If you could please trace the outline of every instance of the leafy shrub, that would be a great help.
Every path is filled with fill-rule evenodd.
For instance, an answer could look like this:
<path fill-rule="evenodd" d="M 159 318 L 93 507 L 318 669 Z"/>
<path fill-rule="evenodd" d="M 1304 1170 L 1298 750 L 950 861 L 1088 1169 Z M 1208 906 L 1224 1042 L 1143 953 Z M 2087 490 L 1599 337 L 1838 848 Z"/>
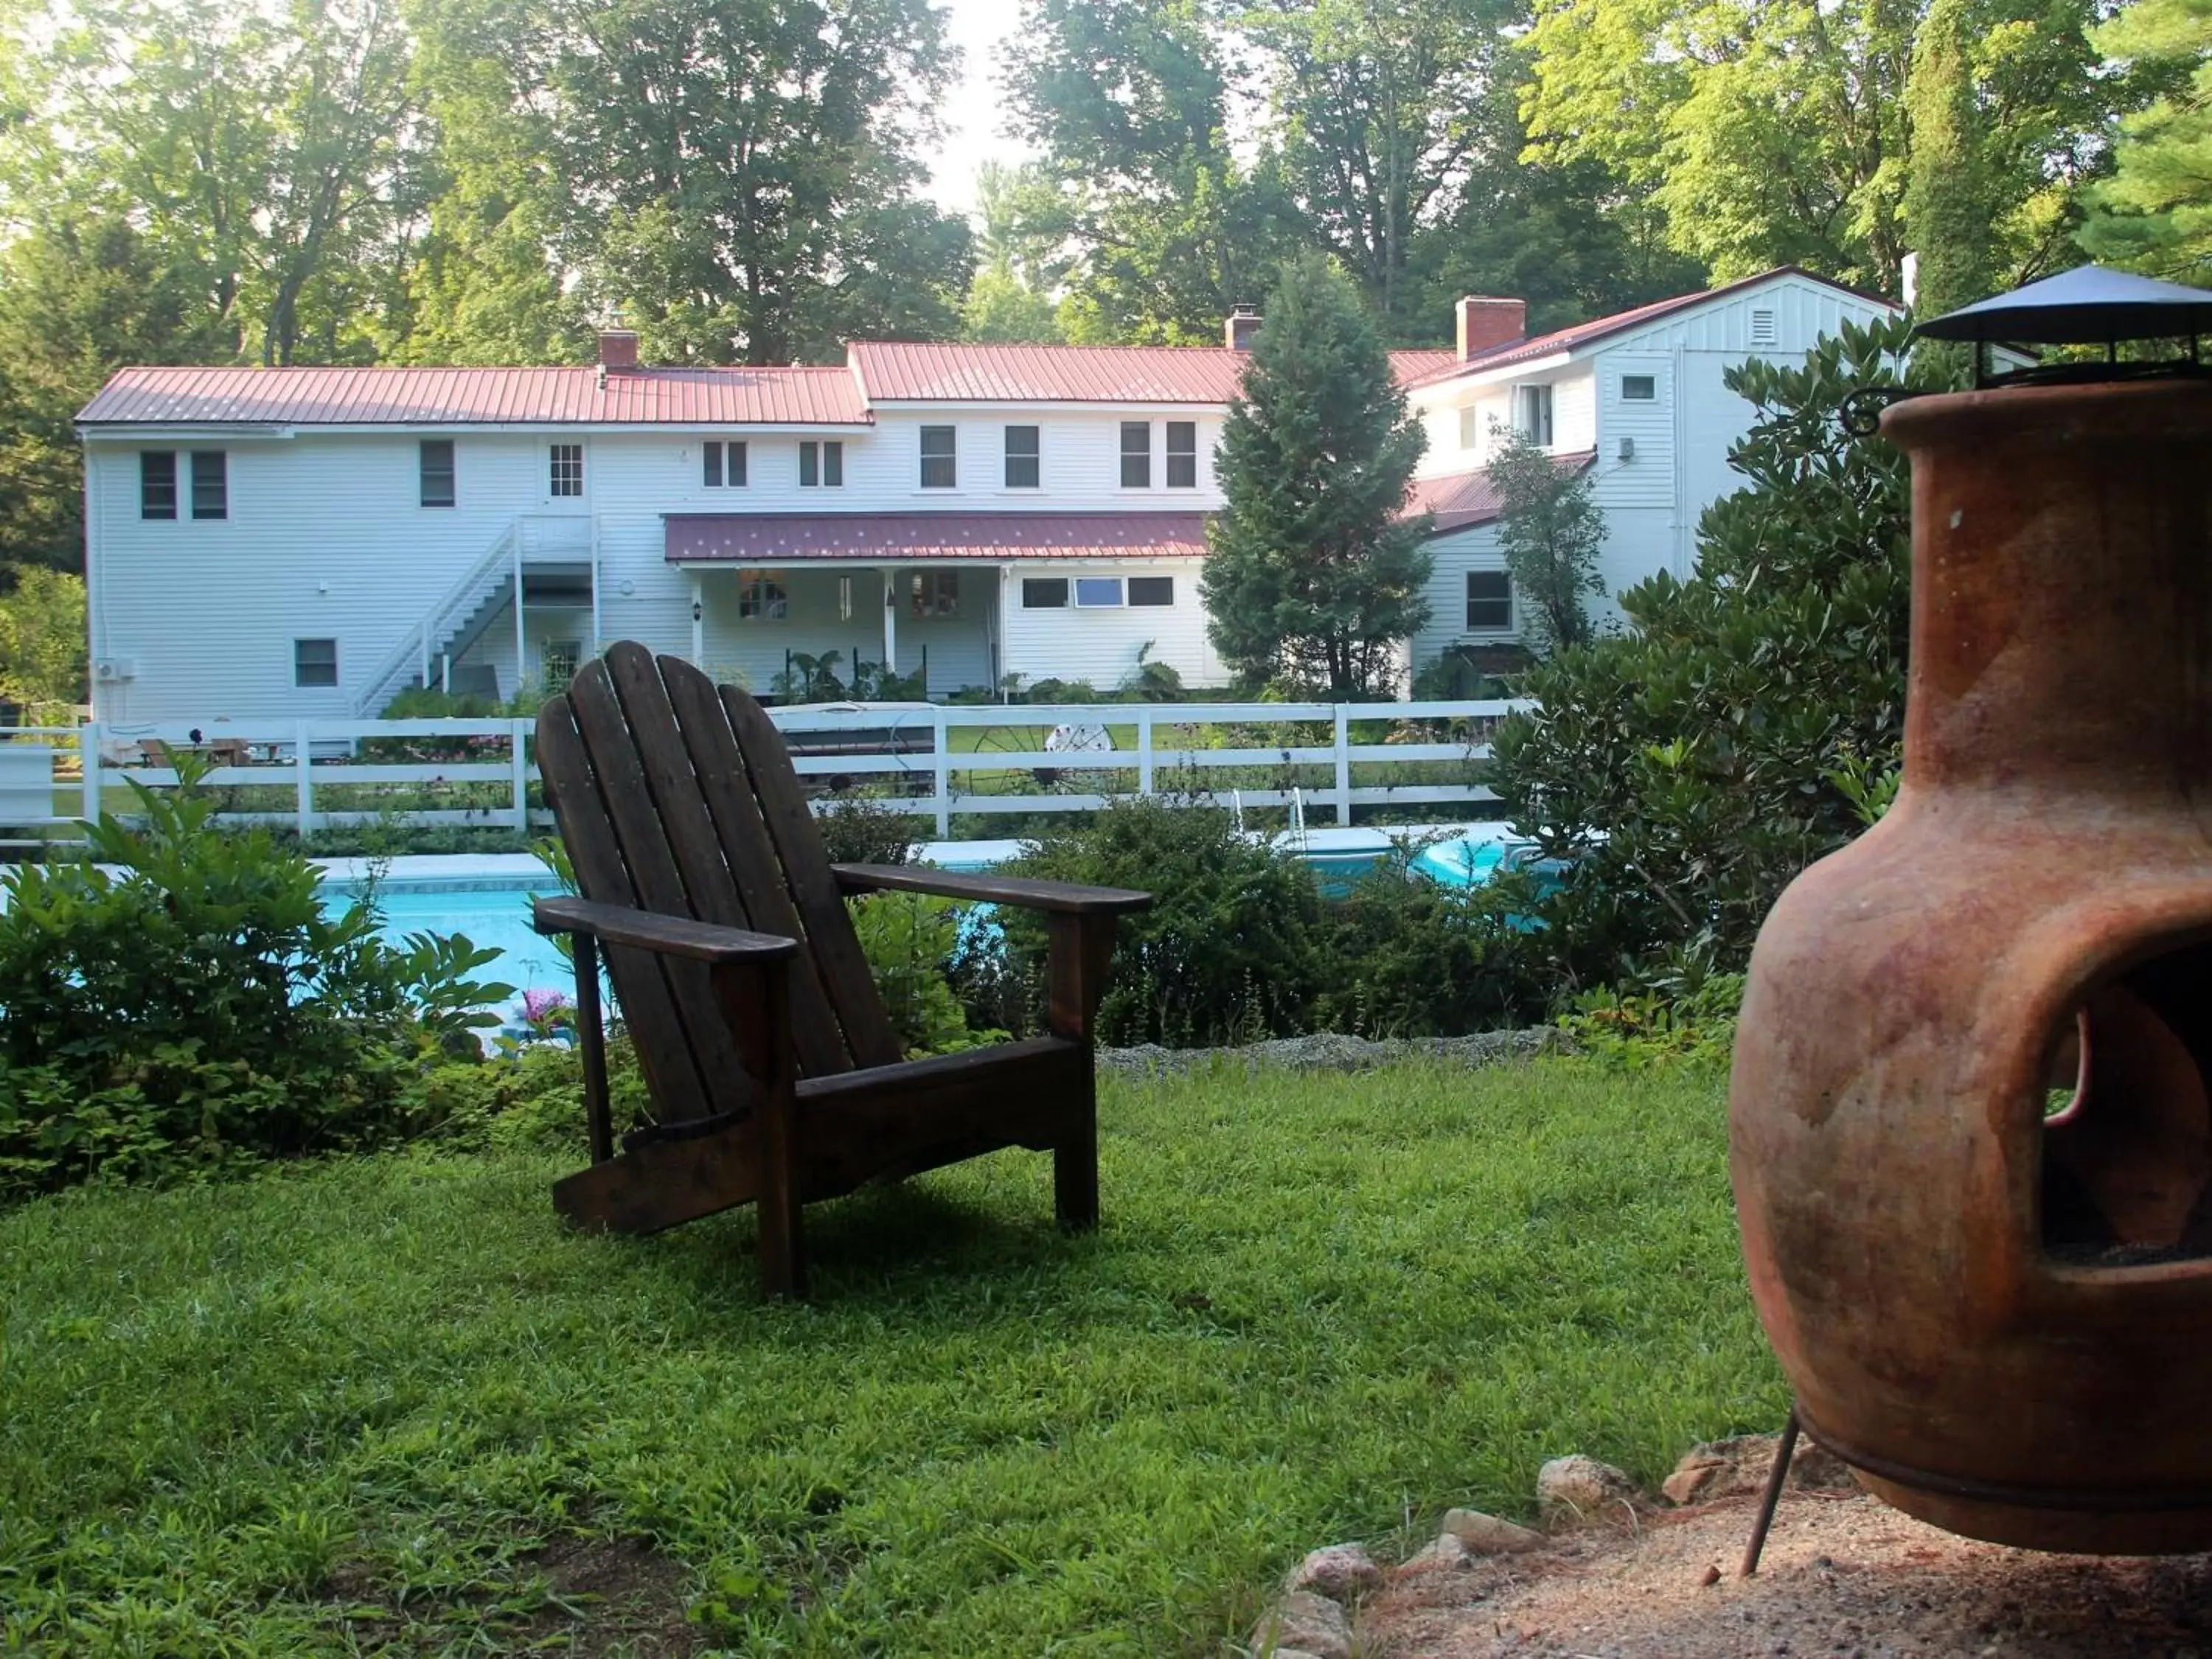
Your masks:
<path fill-rule="evenodd" d="M 1480 889 L 1448 887 L 1412 872 L 1413 848 L 1401 844 L 1328 908 L 1327 976 L 1310 1015 L 1313 1028 L 1377 1038 L 1450 1036 L 1539 1018 L 1547 1012 L 1550 988 L 1531 975 L 1543 971 L 1540 954 L 1530 948 L 1527 933 L 1510 925 L 1493 896 Z"/>
<path fill-rule="evenodd" d="M 850 795 L 842 797 L 817 817 L 817 823 L 832 863 L 870 863 L 897 866 L 908 863 L 914 842 L 921 838 L 922 821 L 900 810 L 895 804 L 878 797 Z"/>
<path fill-rule="evenodd" d="M 1655 1063 L 1683 1061 L 1717 1067 L 1728 1064 L 1746 982 L 1744 974 L 1714 971 L 1706 951 L 1674 952 L 1667 967 L 1645 982 L 1586 992 L 1559 1023 L 1580 1048 L 1623 1069 L 1638 1069 Z"/>
<path fill-rule="evenodd" d="M 881 893 L 848 901 L 860 945 L 895 1032 L 909 1055 L 951 1053 L 1005 1039 L 1005 1031 L 971 1032 L 961 1004 L 948 983 L 947 971 L 958 942 L 963 906 L 922 894 Z"/>
<path fill-rule="evenodd" d="M 399 1139 L 434 1127 L 438 1108 L 422 1087 L 430 1073 L 482 1059 L 473 1031 L 495 1021 L 480 1009 L 513 990 L 471 978 L 492 957 L 461 939 L 416 934 L 396 948 L 378 936 L 371 898 L 343 915 L 323 912 L 313 866 L 263 833 L 220 834 L 209 826 L 216 805 L 198 786 L 205 763 L 179 757 L 179 788 L 161 794 L 133 783 L 141 828 L 107 816 L 89 828 L 87 852 L 67 863 L 18 866 L 5 877 L 6 909 L 0 913 L 0 1198 L 53 1189 L 101 1173 L 133 1178 Z"/>
<path fill-rule="evenodd" d="M 1545 908 L 1566 973 L 1594 982 L 1702 940 L 1727 964 L 1741 962 L 1763 918 L 1790 878 L 1856 834 L 1872 802 L 1865 792 L 1894 764 L 1901 738 L 1909 599 L 1909 467 L 1901 451 L 1845 430 L 1837 416 L 1844 397 L 1857 386 L 1896 384 L 1908 327 L 1902 319 L 1825 338 L 1801 368 L 1753 361 L 1726 372 L 1726 384 L 1758 410 L 1758 421 L 1729 458 L 1747 487 L 1712 504 L 1699 523 L 1698 568 L 1686 581 L 1662 573 L 1622 596 L 1631 630 L 1560 654 L 1530 674 L 1527 690 L 1542 706 L 1502 726 L 1491 779 L 1510 806 L 1516 829 L 1574 861 L 1574 875 Z M 1916 365 L 1905 379 L 1924 390 L 1932 374 Z"/>
<path fill-rule="evenodd" d="M 1147 1042 L 1188 1047 L 1297 1033 L 1304 1026 L 1324 974 L 1322 902 L 1311 872 L 1297 857 L 1240 836 L 1226 811 L 1141 797 L 1115 803 L 1073 829 L 1046 837 L 1007 867 L 1008 874 L 1147 890 L 1156 896 L 1152 908 L 1121 919 L 1115 969 L 1098 1017 L 1101 1040 L 1117 1046 Z M 1046 948 L 1042 918 L 1009 908 L 1001 917 L 1013 962 L 1027 975 L 1041 974 Z"/>

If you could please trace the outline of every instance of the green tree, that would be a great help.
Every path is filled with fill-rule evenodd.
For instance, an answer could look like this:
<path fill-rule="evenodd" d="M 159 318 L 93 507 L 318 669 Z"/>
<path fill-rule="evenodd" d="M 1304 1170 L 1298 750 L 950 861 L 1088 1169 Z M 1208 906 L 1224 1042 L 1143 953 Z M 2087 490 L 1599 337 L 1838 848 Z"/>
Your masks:
<path fill-rule="evenodd" d="M 1982 146 L 1972 41 L 1972 9 L 1967 0 L 1935 0 L 1920 30 L 1905 95 L 1912 136 L 1911 160 L 1903 210 L 1910 241 L 1918 258 L 1915 307 L 1923 316 L 1938 315 L 1988 296 L 1996 289 L 2001 250 L 1990 234 L 1991 210 L 2002 189 Z"/>
<path fill-rule="evenodd" d="M 443 221 L 437 276 L 511 339 L 540 337 L 562 295 L 596 312 L 624 313 L 659 361 L 778 362 L 834 359 L 856 334 L 951 335 L 972 265 L 969 228 L 921 198 L 921 155 L 951 68 L 940 14 L 921 0 L 426 0 L 418 16 L 431 110 L 465 206 Z M 501 255 L 488 282 L 453 264 L 489 241 Z"/>
<path fill-rule="evenodd" d="M 1665 217 L 1670 242 L 1726 280 L 1784 262 L 1890 294 L 1899 290 L 1902 258 L 1912 239 L 1905 201 L 1912 175 L 1915 118 L 1906 95 L 1923 19 L 1918 0 L 1847 0 L 1808 7 L 1765 0 L 1539 0 L 1524 105 L 1534 154 L 1555 161 L 1596 158 L 1629 185 L 1646 187 Z M 2087 185 L 2107 164 L 2110 125 L 2146 94 L 2138 78 L 2097 75 L 2087 37 L 2102 0 L 1967 0 L 1938 15 L 1938 52 L 1955 54 L 1940 92 L 1955 135 L 1970 104 L 1976 188 L 1996 270 L 2008 282 L 2037 276 L 2059 262 Z M 1957 85 L 1970 66 L 1971 98 Z"/>
<path fill-rule="evenodd" d="M 1031 197 L 1024 205 L 1029 222 L 1054 225 L 1073 240 L 1080 254 L 1068 276 L 1067 331 L 1079 342 L 1218 344 L 1223 319 L 1237 305 L 1256 301 L 1297 240 L 1273 156 L 1241 160 L 1230 139 L 1231 41 L 1208 0 L 1026 0 L 1021 23 L 1007 41 L 1008 94 L 1015 131 L 1036 146 L 1060 197 L 1056 206 Z"/>
<path fill-rule="evenodd" d="M 1698 565 L 1687 580 L 1661 573 L 1621 596 L 1629 630 L 1562 653 L 1531 673 L 1526 690 L 1541 707 L 1504 723 L 1492 777 L 1519 830 L 1574 863 L 1572 878 L 1553 908 L 1547 936 L 1582 959 L 1583 977 L 1613 978 L 1620 967 L 1691 946 L 1737 966 L 1783 886 L 1808 864 L 1845 842 L 1860 829 L 1866 781 L 1896 766 L 1901 743 L 1910 593 L 1908 461 L 1890 444 L 1845 432 L 1835 415 L 1842 398 L 1858 386 L 1894 384 L 1909 324 L 1899 319 L 1825 338 L 1802 368 L 1753 361 L 1727 372 L 1727 383 L 1757 410 L 1756 422 L 1729 457 L 1745 487 L 1710 506 L 1699 523 Z M 1905 379 L 1923 390 L 1940 384 L 1925 364 L 1913 364 Z"/>
<path fill-rule="evenodd" d="M 0 188 L 32 217 L 64 218 L 73 213 L 128 216 L 172 273 L 191 273 L 212 333 L 234 355 L 272 363 L 367 356 L 368 321 L 389 295 L 408 174 L 420 155 L 410 79 L 411 52 L 393 0 L 295 0 L 273 9 L 240 9 L 207 0 L 82 0 L 64 9 L 29 0 L 0 0 L 0 38 L 11 50 L 0 103 L 18 113 L 0 135 Z"/>
<path fill-rule="evenodd" d="M 12 584 L 0 594 L 0 696 L 21 703 L 82 703 L 88 698 L 85 583 L 78 574 L 33 566 L 9 571 Z"/>
<path fill-rule="evenodd" d="M 1408 486 L 1425 441 L 1392 375 L 1385 348 L 1352 283 L 1321 256 L 1307 254 L 1285 269 L 1254 343 L 1240 398 L 1230 408 L 1219 457 L 1224 507 L 1210 528 L 1211 552 L 1201 579 L 1212 640 L 1232 670 L 1250 682 L 1283 679 L 1344 698 L 1387 695 L 1395 688 L 1399 645 L 1419 629 L 1428 615 L 1421 592 L 1432 563 L 1424 541 L 1426 524 L 1401 516 Z"/>
<path fill-rule="evenodd" d="M 1565 467 L 1524 435 L 1497 428 L 1498 447 L 1485 465 L 1503 506 L 1497 535 L 1521 610 L 1524 638 L 1542 655 L 1587 644 L 1594 631 L 1584 602 L 1606 592 L 1596 563 L 1607 532 L 1605 519 L 1592 497 L 1590 477 L 1583 466 Z"/>
<path fill-rule="evenodd" d="M 2095 191 L 2093 216 L 2081 230 L 2081 244 L 2094 257 L 2199 285 L 2212 279 L 2212 8 L 2200 0 L 2138 0 L 2095 32 L 2094 45 L 2116 68 L 2160 77 L 2160 96 L 2124 122 L 2115 173 Z"/>

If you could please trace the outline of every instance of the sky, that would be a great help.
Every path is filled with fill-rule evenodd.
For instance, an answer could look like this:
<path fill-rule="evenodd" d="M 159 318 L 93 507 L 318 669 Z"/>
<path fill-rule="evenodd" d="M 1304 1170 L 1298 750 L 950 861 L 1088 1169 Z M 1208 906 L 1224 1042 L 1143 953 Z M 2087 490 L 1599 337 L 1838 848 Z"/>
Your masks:
<path fill-rule="evenodd" d="M 1018 0 L 938 0 L 939 9 L 946 15 L 949 37 L 963 55 L 962 77 L 941 112 L 945 132 L 939 144 L 924 156 L 932 169 L 931 198 L 948 210 L 969 214 L 976 206 L 975 176 L 982 163 L 991 161 L 1018 164 L 1030 152 L 1020 142 L 1000 134 L 1001 94 L 994 82 L 996 69 L 993 48 L 1018 21 Z"/>

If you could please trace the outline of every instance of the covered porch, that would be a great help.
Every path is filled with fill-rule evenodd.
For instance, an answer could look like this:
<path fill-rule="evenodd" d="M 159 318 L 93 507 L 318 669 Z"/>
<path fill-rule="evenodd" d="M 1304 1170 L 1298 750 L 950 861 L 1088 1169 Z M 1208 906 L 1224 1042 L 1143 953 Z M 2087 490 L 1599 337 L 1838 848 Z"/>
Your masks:
<path fill-rule="evenodd" d="M 1196 514 L 1067 514 L 981 513 L 665 515 L 665 557 L 689 581 L 691 661 L 713 675 L 739 678 L 758 693 L 808 702 L 848 696 L 894 701 L 999 689 L 1010 669 L 1031 679 L 1076 673 L 1061 660 L 1071 646 L 1071 611 L 1051 613 L 1059 628 L 1032 640 L 1012 659 L 1007 636 L 1023 604 L 1023 577 L 1047 572 L 1188 560 L 1203 553 L 1203 517 Z"/>

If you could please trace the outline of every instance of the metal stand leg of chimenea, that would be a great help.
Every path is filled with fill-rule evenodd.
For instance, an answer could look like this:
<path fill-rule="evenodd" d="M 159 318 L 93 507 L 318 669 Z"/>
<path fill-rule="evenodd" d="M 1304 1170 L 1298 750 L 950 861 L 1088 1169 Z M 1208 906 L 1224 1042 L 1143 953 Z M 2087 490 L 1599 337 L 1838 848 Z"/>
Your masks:
<path fill-rule="evenodd" d="M 1794 1402 L 1784 1425 L 1741 1568 L 1741 1577 L 1749 1577 L 1756 1574 L 1790 1471 L 1801 1427 Z"/>

